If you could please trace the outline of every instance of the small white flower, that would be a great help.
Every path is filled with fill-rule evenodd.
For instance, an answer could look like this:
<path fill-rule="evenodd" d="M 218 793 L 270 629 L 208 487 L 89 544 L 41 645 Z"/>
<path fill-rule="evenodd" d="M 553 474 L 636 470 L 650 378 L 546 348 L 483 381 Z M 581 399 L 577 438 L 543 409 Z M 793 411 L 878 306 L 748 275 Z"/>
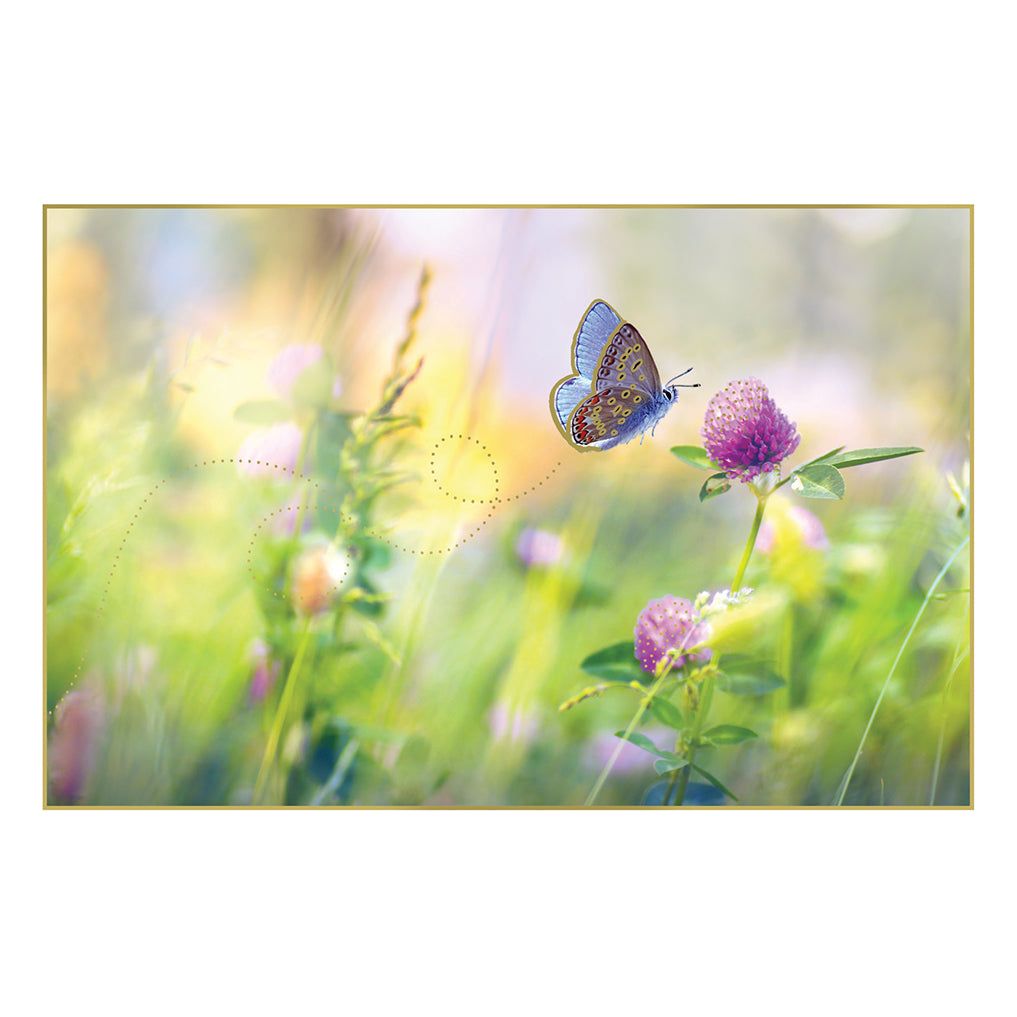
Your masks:
<path fill-rule="evenodd" d="M 711 615 L 724 613 L 728 608 L 741 605 L 750 597 L 753 592 L 752 588 L 745 588 L 735 593 L 727 589 L 713 593 L 706 591 L 701 592 L 696 598 L 695 605 L 701 617 L 705 618 Z"/>

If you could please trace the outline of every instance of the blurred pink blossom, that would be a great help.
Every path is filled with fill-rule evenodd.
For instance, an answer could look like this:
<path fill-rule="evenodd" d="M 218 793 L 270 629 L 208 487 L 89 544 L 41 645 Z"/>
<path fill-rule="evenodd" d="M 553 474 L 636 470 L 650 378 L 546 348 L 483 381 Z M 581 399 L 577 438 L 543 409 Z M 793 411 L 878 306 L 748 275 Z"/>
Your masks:
<path fill-rule="evenodd" d="M 302 441 L 302 431 L 294 422 L 284 422 L 255 430 L 244 439 L 237 453 L 237 465 L 241 473 L 250 476 L 280 476 L 287 472 L 292 474 L 296 468 Z"/>
<path fill-rule="evenodd" d="M 290 502 L 275 515 L 270 526 L 272 532 L 280 536 L 290 536 L 294 535 L 300 508 L 299 500 Z M 301 529 L 305 533 L 313 528 L 313 513 L 305 511 Z"/>
<path fill-rule="evenodd" d="M 538 722 L 536 715 L 530 711 L 514 709 L 504 702 L 498 702 L 492 708 L 489 714 L 489 723 L 492 736 L 496 740 L 518 741 L 527 744 L 533 740 L 537 732 Z"/>
<path fill-rule="evenodd" d="M 286 346 L 278 353 L 269 366 L 267 373 L 269 383 L 282 398 L 288 398 L 296 381 L 305 370 L 321 361 L 324 355 L 324 351 L 321 346 L 314 344 L 291 344 Z"/>
<path fill-rule="evenodd" d="M 521 532 L 516 543 L 516 553 L 523 565 L 528 568 L 541 567 L 550 567 L 560 562 L 564 554 L 564 543 L 561 537 L 556 534 L 536 528 L 527 527 Z"/>
<path fill-rule="evenodd" d="M 264 700 L 270 692 L 279 676 L 280 670 L 279 662 L 271 660 L 267 644 L 262 639 L 256 639 L 252 644 L 250 653 L 253 665 L 253 669 L 249 687 L 249 700 L 253 703 L 258 703 Z"/>
<path fill-rule="evenodd" d="M 53 729 L 51 734 L 48 755 L 48 766 L 51 788 L 58 799 L 70 802 L 78 801 L 83 795 L 95 765 L 104 723 L 104 704 L 98 692 L 84 688 L 71 690 L 57 704 Z"/>

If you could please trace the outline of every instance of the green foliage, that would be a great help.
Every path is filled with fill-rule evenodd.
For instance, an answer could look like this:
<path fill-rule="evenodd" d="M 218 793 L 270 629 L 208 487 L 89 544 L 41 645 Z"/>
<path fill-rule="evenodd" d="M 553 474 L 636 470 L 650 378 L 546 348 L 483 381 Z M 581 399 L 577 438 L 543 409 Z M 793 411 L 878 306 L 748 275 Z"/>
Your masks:
<path fill-rule="evenodd" d="M 653 698 L 651 705 L 652 712 L 658 720 L 677 731 L 681 731 L 685 726 L 685 720 L 679 708 L 672 702 L 658 695 Z"/>
<path fill-rule="evenodd" d="M 888 447 L 886 448 L 872 448 L 855 450 L 834 455 L 828 461 L 831 465 L 840 469 L 908 456 L 923 452 L 923 449 L 915 447 Z"/>
<path fill-rule="evenodd" d="M 719 469 L 719 465 L 712 461 L 705 449 L 697 446 L 674 446 L 670 450 L 676 457 L 687 464 L 704 471 L 715 471 Z"/>
<path fill-rule="evenodd" d="M 688 760 L 674 752 L 660 749 L 647 737 L 637 732 L 627 733 L 620 731 L 615 734 L 620 739 L 625 740 L 656 757 L 654 765 L 658 774 L 677 770 L 688 765 Z"/>
<path fill-rule="evenodd" d="M 747 728 L 729 724 L 722 724 L 712 727 L 703 733 L 702 738 L 704 742 L 717 746 L 738 744 L 744 741 L 759 737 L 755 732 Z"/>
<path fill-rule="evenodd" d="M 634 645 L 632 641 L 623 641 L 607 647 L 588 656 L 581 663 L 580 667 L 587 673 L 604 680 L 624 682 L 645 680 L 647 676 L 640 666 L 634 655 Z"/>
<path fill-rule="evenodd" d="M 661 750 L 646 736 L 638 732 L 634 731 L 627 734 L 623 731 L 619 731 L 614 733 L 617 738 L 628 741 L 633 745 L 661 758 L 668 758 L 674 754 Z"/>
<path fill-rule="evenodd" d="M 739 800 L 735 794 L 720 781 L 720 779 L 699 765 L 692 763 L 691 768 L 701 775 L 712 785 L 733 801 L 737 802 Z"/>
<path fill-rule="evenodd" d="M 818 463 L 813 465 L 803 467 L 795 471 L 791 480 L 791 489 L 804 497 L 820 499 L 839 499 L 843 497 L 845 489 L 844 481 L 837 469 L 825 463 Z"/>
<path fill-rule="evenodd" d="M 726 473 L 715 473 L 705 481 L 700 490 L 699 495 L 700 502 L 704 502 L 709 499 L 723 494 L 731 489 L 731 484 Z"/>

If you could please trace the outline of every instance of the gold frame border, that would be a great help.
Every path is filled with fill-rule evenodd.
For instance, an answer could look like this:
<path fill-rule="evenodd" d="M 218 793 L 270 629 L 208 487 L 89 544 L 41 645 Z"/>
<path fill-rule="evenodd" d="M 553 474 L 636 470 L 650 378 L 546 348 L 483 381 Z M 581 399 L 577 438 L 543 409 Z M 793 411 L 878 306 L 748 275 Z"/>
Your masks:
<path fill-rule="evenodd" d="M 49 203 L 42 205 L 42 468 L 43 521 L 41 546 L 43 574 L 42 605 L 42 807 L 43 811 L 517 811 L 656 811 L 640 805 L 458 805 L 454 806 L 410 805 L 55 805 L 48 802 L 48 770 L 47 571 L 46 434 L 47 412 L 47 348 L 48 240 L 47 217 L 49 210 L 235 210 L 296 209 L 549 210 L 683 210 L 951 209 L 968 211 L 969 276 L 968 313 L 969 341 L 969 430 L 970 452 L 969 520 L 970 530 L 969 563 L 969 632 L 971 681 L 969 691 L 969 805 L 955 805 L 727 805 L 721 811 L 974 811 L 974 665 L 975 511 L 974 370 L 975 230 L 974 203 L 830 203 L 806 204 L 612 204 L 422 204 L 290 203 L 225 204 L 165 203 Z M 690 811 L 719 811 L 710 806 L 684 806 L 672 814 Z"/>

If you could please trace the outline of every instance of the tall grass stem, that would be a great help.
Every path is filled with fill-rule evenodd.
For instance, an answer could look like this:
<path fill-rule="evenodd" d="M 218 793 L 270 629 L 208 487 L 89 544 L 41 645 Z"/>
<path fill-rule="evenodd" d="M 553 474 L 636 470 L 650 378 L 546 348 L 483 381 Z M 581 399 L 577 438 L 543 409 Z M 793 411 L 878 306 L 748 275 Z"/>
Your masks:
<path fill-rule="evenodd" d="M 282 731 L 309 641 L 311 620 L 309 616 L 305 622 L 294 658 L 287 676 L 275 715 L 255 784 L 253 799 L 254 803 L 258 803 L 276 755 Z"/>
<path fill-rule="evenodd" d="M 970 536 L 966 536 L 950 555 L 929 587 L 893 662 L 873 707 L 851 763 L 842 781 L 839 793 L 834 804 L 838 806 L 843 805 L 848 789 L 877 713 L 906 648 L 938 586 L 960 553 L 969 544 Z"/>

